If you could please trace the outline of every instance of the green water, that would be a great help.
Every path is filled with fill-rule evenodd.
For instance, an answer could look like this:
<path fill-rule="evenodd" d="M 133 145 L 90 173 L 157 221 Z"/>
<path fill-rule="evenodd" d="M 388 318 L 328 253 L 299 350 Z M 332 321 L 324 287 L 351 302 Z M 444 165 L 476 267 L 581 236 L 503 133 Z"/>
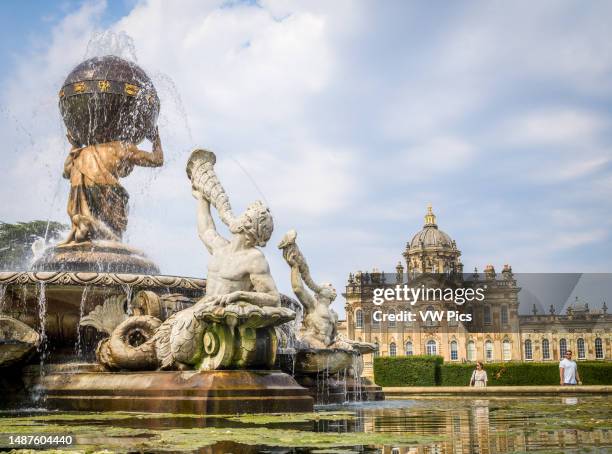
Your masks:
<path fill-rule="evenodd" d="M 72 435 L 76 441 L 72 446 L 59 448 L 54 452 L 191 452 L 216 454 L 269 452 L 274 453 L 380 453 L 391 454 L 424 453 L 458 453 L 582 452 L 612 452 L 612 398 L 603 396 L 501 398 L 480 399 L 466 398 L 421 398 L 319 408 L 315 413 L 286 415 L 256 415 L 209 417 L 194 415 L 167 415 L 123 413 L 69 413 L 32 411 L 15 413 L 7 412 L 0 413 L 0 449 L 28 452 L 9 443 L 9 436 L 41 434 Z"/>

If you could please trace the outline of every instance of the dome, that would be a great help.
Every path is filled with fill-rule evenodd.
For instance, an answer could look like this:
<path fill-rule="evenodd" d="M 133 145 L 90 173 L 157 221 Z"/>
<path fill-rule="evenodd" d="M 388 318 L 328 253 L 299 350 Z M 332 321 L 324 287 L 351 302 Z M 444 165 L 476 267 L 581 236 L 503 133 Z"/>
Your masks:
<path fill-rule="evenodd" d="M 415 234 L 410 242 L 410 249 L 420 249 L 421 247 L 428 248 L 455 248 L 454 242 L 449 235 L 439 229 L 436 223 L 436 218 L 432 211 L 432 207 L 429 204 L 427 213 L 425 216 L 425 224 L 422 230 Z"/>

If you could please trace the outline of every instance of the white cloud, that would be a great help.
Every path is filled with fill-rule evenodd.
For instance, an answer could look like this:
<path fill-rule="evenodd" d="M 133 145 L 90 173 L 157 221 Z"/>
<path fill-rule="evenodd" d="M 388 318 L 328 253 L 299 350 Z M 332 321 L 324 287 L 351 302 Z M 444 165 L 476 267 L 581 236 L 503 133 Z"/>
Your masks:
<path fill-rule="evenodd" d="M 574 146 L 575 147 L 584 146 L 585 142 L 591 142 L 609 126 L 608 122 L 598 115 L 592 112 L 563 108 L 544 111 L 523 113 L 510 120 L 503 131 L 503 135 L 511 143 L 527 146 L 550 145 Z"/>

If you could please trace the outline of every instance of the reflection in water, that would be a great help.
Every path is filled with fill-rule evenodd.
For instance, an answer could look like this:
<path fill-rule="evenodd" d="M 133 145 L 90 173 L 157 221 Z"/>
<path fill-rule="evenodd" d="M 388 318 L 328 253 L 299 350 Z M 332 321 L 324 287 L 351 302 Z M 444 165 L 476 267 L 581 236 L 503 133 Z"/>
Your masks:
<path fill-rule="evenodd" d="M 192 452 L 212 454 L 269 452 L 280 453 L 352 452 L 394 454 L 420 453 L 425 454 L 492 454 L 540 451 L 567 452 L 608 452 L 612 446 L 612 399 L 604 396 L 583 396 L 579 397 L 502 398 L 478 399 L 448 397 L 444 398 L 426 398 L 320 407 L 317 414 L 269 416 L 217 417 L 126 414 L 89 414 L 35 413 L 26 418 L 20 413 L 0 413 L 0 436 L 23 428 L 35 432 L 37 426 L 54 425 L 54 432 L 64 431 L 75 433 L 80 445 L 116 448 L 129 446 L 138 451 L 154 452 L 160 443 L 173 452 Z"/>
<path fill-rule="evenodd" d="M 612 400 L 608 397 L 552 397 L 548 398 L 494 398 L 487 400 L 458 398 L 438 399 L 421 399 L 402 402 L 413 403 L 411 407 L 377 408 L 358 410 L 367 431 L 408 431 L 426 435 L 446 435 L 445 440 L 419 446 L 384 446 L 382 452 L 386 454 L 429 453 L 459 454 L 466 453 L 492 454 L 561 449 L 565 452 L 580 451 L 589 448 L 594 452 L 608 452 L 612 445 Z"/>

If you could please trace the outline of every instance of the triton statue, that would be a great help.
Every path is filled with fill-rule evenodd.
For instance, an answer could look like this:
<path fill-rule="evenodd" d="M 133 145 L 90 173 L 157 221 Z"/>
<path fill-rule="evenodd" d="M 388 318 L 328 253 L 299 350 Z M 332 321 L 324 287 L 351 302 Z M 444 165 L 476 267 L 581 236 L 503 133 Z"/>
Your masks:
<path fill-rule="evenodd" d="M 336 291 L 330 283 L 316 284 L 311 277 L 308 265 L 296 242 L 297 234 L 296 230 L 290 230 L 283 238 L 278 246 L 283 252 L 283 257 L 291 268 L 291 280 L 292 288 L 303 307 L 304 313 L 303 321 L 297 337 L 298 345 L 293 368 L 298 375 L 319 374 L 322 370 L 331 373 L 338 373 L 344 369 L 350 369 L 355 378 L 360 376 L 363 369 L 363 362 L 361 355 L 365 353 L 371 353 L 378 348 L 373 344 L 346 339 L 342 334 L 337 332 L 338 314 L 330 307 L 337 295 Z M 314 293 L 310 294 L 304 287 L 304 283 Z"/>
<path fill-rule="evenodd" d="M 291 321 L 295 315 L 290 309 L 280 307 L 280 297 L 264 255 L 256 246 L 264 247 L 273 232 L 273 220 L 268 208 L 259 201 L 254 202 L 239 218 L 233 215 L 228 198 L 214 171 L 215 156 L 211 151 L 195 150 L 188 161 L 187 172 L 192 184 L 193 194 L 198 202 L 198 233 L 211 256 L 208 268 L 206 296 L 191 307 L 176 313 L 162 323 L 159 319 L 147 315 L 130 317 L 116 328 L 111 336 L 100 343 L 96 354 L 101 363 L 111 369 L 194 369 L 205 370 L 241 368 L 271 368 L 276 358 L 277 340 L 274 326 Z M 222 221 L 228 226 L 232 235 L 229 240 L 222 237 L 216 229 L 210 210 L 211 205 L 216 208 Z"/>
<path fill-rule="evenodd" d="M 353 347 L 338 337 L 337 328 L 338 314 L 330 307 L 338 294 L 330 283 L 316 284 L 311 277 L 309 268 L 303 255 L 295 241 L 298 233 L 294 230 L 290 230 L 283 238 L 278 247 L 283 250 L 283 256 L 291 268 L 291 282 L 293 290 L 304 309 L 304 317 L 300 334 L 300 341 L 310 348 L 320 349 L 331 348 L 346 348 L 350 349 Z M 304 287 L 304 283 L 315 293 L 311 295 Z"/>

